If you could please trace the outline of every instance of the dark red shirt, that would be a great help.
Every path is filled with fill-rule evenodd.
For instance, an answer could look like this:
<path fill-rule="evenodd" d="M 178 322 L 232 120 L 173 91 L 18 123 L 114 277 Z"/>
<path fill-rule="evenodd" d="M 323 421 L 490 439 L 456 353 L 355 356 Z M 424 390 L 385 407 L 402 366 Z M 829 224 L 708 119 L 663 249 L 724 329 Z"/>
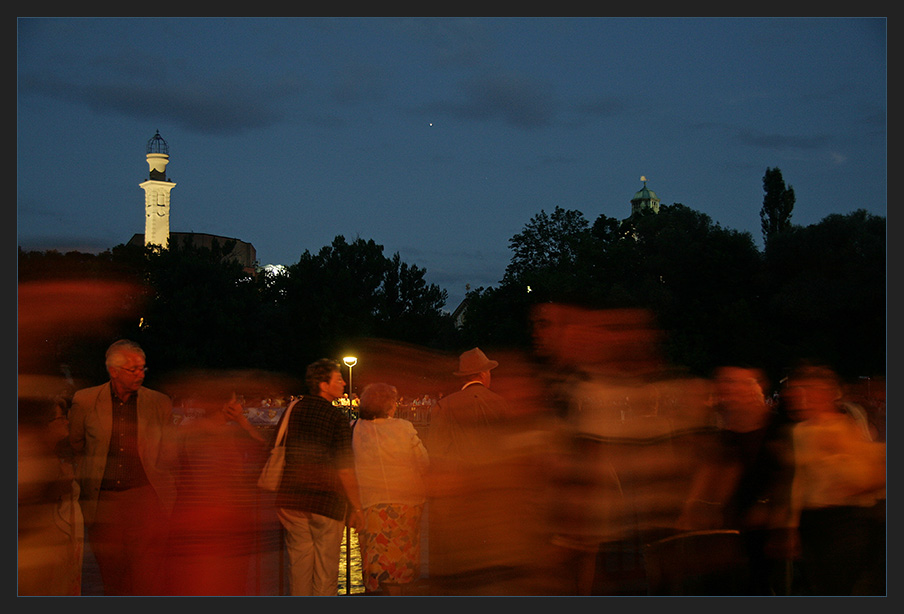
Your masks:
<path fill-rule="evenodd" d="M 111 387 L 112 407 L 112 421 L 111 436 L 104 475 L 101 490 L 125 490 L 146 485 L 149 483 L 138 453 L 137 416 L 137 393 L 132 395 L 128 401 L 121 401 Z"/>

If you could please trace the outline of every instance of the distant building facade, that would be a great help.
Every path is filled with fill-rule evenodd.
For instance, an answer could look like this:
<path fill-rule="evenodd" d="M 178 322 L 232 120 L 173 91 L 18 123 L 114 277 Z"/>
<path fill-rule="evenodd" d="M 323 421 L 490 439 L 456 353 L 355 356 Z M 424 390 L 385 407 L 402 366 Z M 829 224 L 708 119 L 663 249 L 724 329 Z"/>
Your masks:
<path fill-rule="evenodd" d="M 256 251 L 252 244 L 238 239 L 203 233 L 170 232 L 169 239 L 173 246 L 183 246 L 188 244 L 197 247 L 211 249 L 215 240 L 221 248 L 228 242 L 235 242 L 233 249 L 226 257 L 237 261 L 245 268 L 253 270 L 257 262 Z M 144 246 L 148 244 L 144 234 L 136 234 L 129 240 L 128 245 Z"/>

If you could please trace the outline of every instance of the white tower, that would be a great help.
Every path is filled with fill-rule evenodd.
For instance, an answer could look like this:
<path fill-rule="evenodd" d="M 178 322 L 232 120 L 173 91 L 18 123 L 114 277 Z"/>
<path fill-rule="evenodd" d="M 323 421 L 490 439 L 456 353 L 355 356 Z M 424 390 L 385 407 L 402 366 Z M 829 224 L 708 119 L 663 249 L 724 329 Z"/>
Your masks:
<path fill-rule="evenodd" d="M 139 185 L 145 192 L 145 245 L 156 245 L 167 249 L 169 240 L 170 192 L 176 184 L 167 179 L 165 170 L 169 160 L 168 145 L 158 132 L 148 141 L 146 158 L 149 166 L 149 179 Z"/>

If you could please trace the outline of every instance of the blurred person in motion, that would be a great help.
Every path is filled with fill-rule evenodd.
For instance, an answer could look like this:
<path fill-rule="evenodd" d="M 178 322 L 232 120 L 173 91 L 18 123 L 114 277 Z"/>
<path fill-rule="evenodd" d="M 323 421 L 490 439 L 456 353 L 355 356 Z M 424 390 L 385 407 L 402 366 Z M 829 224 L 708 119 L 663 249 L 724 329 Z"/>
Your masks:
<path fill-rule="evenodd" d="M 860 425 L 840 408 L 841 386 L 835 371 L 823 366 L 802 366 L 789 375 L 782 393 L 782 399 L 791 420 L 793 478 L 787 526 L 791 540 L 788 550 L 793 554 L 800 553 L 800 566 L 807 593 L 817 596 L 864 595 L 885 595 L 885 493 L 886 481 L 885 444 L 872 441 Z"/>
<path fill-rule="evenodd" d="M 724 366 L 716 369 L 713 378 L 713 403 L 719 423 L 720 447 L 698 474 L 678 526 L 683 530 L 735 529 L 743 534 L 749 563 L 750 595 L 787 594 L 789 587 L 783 584 L 783 562 L 772 559 L 767 553 L 767 545 L 772 536 L 772 522 L 777 510 L 782 509 L 790 483 L 791 474 L 783 464 L 790 443 L 784 435 L 784 420 L 766 401 L 765 377 L 761 370 L 745 366 Z"/>
<path fill-rule="evenodd" d="M 431 464 L 425 477 L 427 495 L 421 539 L 422 569 L 426 574 L 417 585 L 406 586 L 406 593 L 441 595 L 549 595 L 547 568 L 549 543 L 545 510 L 548 502 L 544 469 L 548 466 L 550 420 L 542 400 L 533 366 L 522 351 L 516 350 L 494 355 L 492 362 L 475 349 L 464 357 L 405 343 L 370 340 L 358 347 L 359 361 L 369 365 L 368 376 L 372 382 L 390 382 L 407 397 L 421 398 L 418 414 L 429 426 L 421 437 Z M 460 390 L 468 381 L 464 397 L 450 406 L 444 405 L 452 390 Z"/>
<path fill-rule="evenodd" d="M 146 369 L 145 353 L 137 343 L 126 339 L 111 344 L 106 353 L 106 366 L 110 379 L 107 383 L 75 392 L 69 414 L 70 441 L 77 456 L 77 473 L 81 489 L 81 502 L 90 545 L 102 577 L 105 595 L 156 595 L 164 593 L 164 560 L 169 521 L 175 494 L 174 476 L 175 450 L 173 437 L 172 404 L 168 396 L 143 386 Z"/>
<path fill-rule="evenodd" d="M 276 497 L 277 514 L 284 528 L 289 561 L 290 592 L 294 595 L 336 596 L 338 592 L 338 574 L 343 532 L 346 522 L 357 531 L 362 531 L 362 511 L 353 455 L 351 427 L 344 411 L 332 404 L 343 395 L 345 385 L 338 363 L 322 358 L 306 368 L 306 381 L 309 394 L 299 400 L 290 413 L 285 446 L 285 468 Z"/>
<path fill-rule="evenodd" d="M 21 396 L 18 401 L 18 596 L 75 596 L 81 594 L 84 530 L 82 513 L 78 500 L 78 486 L 75 480 L 65 401 L 47 396 Z"/>
<path fill-rule="evenodd" d="M 659 347 L 662 335 L 648 310 L 633 308 L 594 309 L 576 305 L 547 303 L 537 305 L 533 313 L 535 353 L 548 386 L 548 401 L 557 418 L 555 441 L 549 461 L 551 542 L 557 548 L 559 592 L 570 595 L 633 594 L 647 590 L 637 547 L 678 532 L 676 525 L 704 461 L 717 450 L 715 421 L 706 402 L 707 387 L 697 379 L 675 375 L 664 365 Z"/>
<path fill-rule="evenodd" d="M 510 536 L 513 532 L 512 496 L 521 485 L 512 483 L 500 462 L 505 449 L 501 444 L 507 428 L 506 418 L 511 415 L 506 400 L 491 390 L 491 372 L 500 363 L 490 359 L 477 347 L 460 354 L 457 370 L 453 374 L 461 379 L 461 388 L 434 404 L 426 446 L 431 458 L 428 480 L 429 551 L 428 555 L 431 590 L 440 595 L 479 595 L 508 594 L 512 589 L 506 585 L 514 580 L 520 566 L 526 563 L 517 550 L 513 550 Z"/>
<path fill-rule="evenodd" d="M 364 514 L 363 535 L 359 534 L 364 585 L 367 592 L 395 596 L 402 595 L 404 586 L 420 578 L 420 529 L 426 494 L 424 475 L 429 465 L 428 454 L 411 421 L 395 418 L 398 395 L 396 387 L 383 383 L 374 383 L 366 386 L 360 399 L 359 417 L 353 425 L 353 445 L 356 472 Z"/>
<path fill-rule="evenodd" d="M 258 524 L 256 478 L 267 450 L 266 439 L 249 422 L 235 394 L 209 388 L 203 381 L 198 383 L 206 391 L 195 396 L 195 408 L 204 409 L 204 414 L 177 429 L 178 467 L 175 472 L 177 491 L 170 527 L 170 554 L 168 560 L 169 594 L 206 596 L 245 595 L 250 562 L 255 553 Z"/>

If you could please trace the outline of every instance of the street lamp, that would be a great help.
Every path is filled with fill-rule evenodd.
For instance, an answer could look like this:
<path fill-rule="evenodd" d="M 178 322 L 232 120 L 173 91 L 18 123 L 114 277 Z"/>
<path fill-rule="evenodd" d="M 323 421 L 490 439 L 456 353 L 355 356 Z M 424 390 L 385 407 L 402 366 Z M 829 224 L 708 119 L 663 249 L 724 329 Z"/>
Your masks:
<path fill-rule="evenodd" d="M 351 402 L 353 393 L 352 380 L 352 368 L 357 364 L 357 358 L 354 356 L 345 356 L 343 359 L 344 364 L 348 367 L 349 371 L 349 409 L 351 406 Z"/>
<path fill-rule="evenodd" d="M 350 587 L 351 581 L 350 564 L 351 534 L 350 527 L 346 524 L 345 531 L 346 577 L 346 595 L 350 594 L 351 590 Z M 353 393 L 352 382 L 352 369 L 357 363 L 357 358 L 354 356 L 345 356 L 342 360 L 349 370 L 349 403 L 347 406 L 347 418 L 350 422 Z"/>

